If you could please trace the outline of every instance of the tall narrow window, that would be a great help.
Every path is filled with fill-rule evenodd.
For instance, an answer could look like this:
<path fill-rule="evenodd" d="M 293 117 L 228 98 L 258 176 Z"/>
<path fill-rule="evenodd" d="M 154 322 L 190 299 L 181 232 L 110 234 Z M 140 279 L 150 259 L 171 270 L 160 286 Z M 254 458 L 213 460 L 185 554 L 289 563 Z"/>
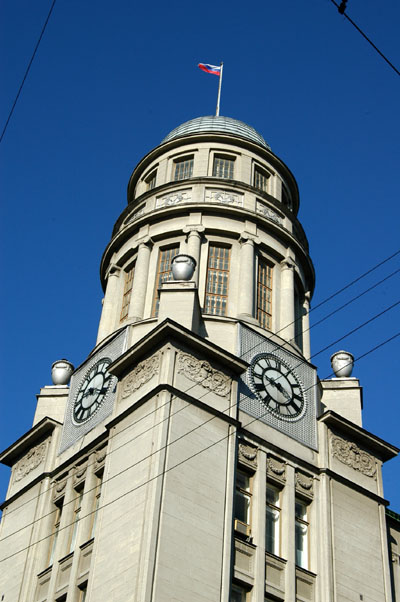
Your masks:
<path fill-rule="evenodd" d="M 147 190 L 151 190 L 155 188 L 156 184 L 157 170 L 154 170 L 147 176 L 145 180 L 146 184 L 146 188 Z"/>
<path fill-rule="evenodd" d="M 250 477 L 245 472 L 238 470 L 236 477 L 235 508 L 235 530 L 245 535 L 249 535 L 250 531 L 250 514 L 251 502 Z"/>
<path fill-rule="evenodd" d="M 233 602 L 246 602 L 246 591 L 245 589 L 241 587 L 236 585 L 232 585 L 230 601 Z"/>
<path fill-rule="evenodd" d="M 59 533 L 62 514 L 64 499 L 62 498 L 55 502 L 55 517 L 53 531 L 50 543 L 49 565 L 53 565 L 55 551 Z"/>
<path fill-rule="evenodd" d="M 82 506 L 82 502 L 84 489 L 82 484 L 79 490 L 75 490 L 76 497 L 75 502 L 73 522 L 73 526 L 70 544 L 69 553 L 73 552 L 76 544 L 78 530 L 81 511 Z"/>
<path fill-rule="evenodd" d="M 219 315 L 226 316 L 228 292 L 228 286 L 230 263 L 230 248 L 217 245 L 210 245 L 209 250 L 206 287 L 205 306 L 204 310 L 206 314 Z"/>
<path fill-rule="evenodd" d="M 124 289 L 120 321 L 122 321 L 126 319 L 128 315 L 131 296 L 134 273 L 134 266 L 129 271 L 125 272 L 125 278 Z"/>
<path fill-rule="evenodd" d="M 175 246 L 167 249 L 160 250 L 159 254 L 154 298 L 153 303 L 153 307 L 152 316 L 155 317 L 158 315 L 159 305 L 159 289 L 162 283 L 172 280 L 172 271 L 171 264 L 172 260 L 179 252 L 179 246 Z"/>
<path fill-rule="evenodd" d="M 306 569 L 308 568 L 308 536 L 309 524 L 307 520 L 307 505 L 300 500 L 296 499 L 295 504 L 295 541 L 296 563 L 298 566 Z"/>
<path fill-rule="evenodd" d="M 178 181 L 186 179 L 191 178 L 193 173 L 193 156 L 189 156 L 191 157 L 187 157 L 174 161 L 174 171 L 173 180 Z"/>
<path fill-rule="evenodd" d="M 231 158 L 216 156 L 215 155 L 213 165 L 213 176 L 226 179 L 233 179 L 234 171 L 234 164 L 235 160 Z"/>
<path fill-rule="evenodd" d="M 254 186 L 260 190 L 266 192 L 268 191 L 268 183 L 270 176 L 267 172 L 257 167 L 255 167 L 254 172 Z"/>
<path fill-rule="evenodd" d="M 93 514 L 93 519 L 91 533 L 90 538 L 94 538 L 96 527 L 98 517 L 98 513 L 100 504 L 101 492 L 102 486 L 103 474 L 101 473 L 97 475 L 97 483 L 95 492 L 95 496 Z"/>
<path fill-rule="evenodd" d="M 86 582 L 78 586 L 79 592 L 79 602 L 85 602 L 85 601 L 87 598 L 87 580 Z"/>
<path fill-rule="evenodd" d="M 271 329 L 272 325 L 272 267 L 267 262 L 260 258 L 259 257 L 258 266 L 257 293 L 257 318 L 263 328 Z"/>
<path fill-rule="evenodd" d="M 284 205 L 290 209 L 292 209 L 292 205 L 290 195 L 287 189 L 285 184 L 282 181 L 282 201 L 283 205 Z"/>
<path fill-rule="evenodd" d="M 271 485 L 267 485 L 266 494 L 266 551 L 277 556 L 279 555 L 279 541 L 280 519 L 280 493 L 279 489 Z"/>

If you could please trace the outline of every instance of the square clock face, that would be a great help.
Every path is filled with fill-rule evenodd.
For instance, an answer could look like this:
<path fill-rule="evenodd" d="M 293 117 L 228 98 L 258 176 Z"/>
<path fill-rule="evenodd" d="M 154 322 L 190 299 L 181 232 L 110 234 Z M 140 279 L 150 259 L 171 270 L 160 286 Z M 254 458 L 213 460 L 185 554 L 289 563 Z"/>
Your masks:
<path fill-rule="evenodd" d="M 315 368 L 302 358 L 290 352 L 254 330 L 241 324 L 239 328 L 239 356 L 250 364 L 249 368 L 239 381 L 239 408 L 254 418 L 271 426 L 313 449 L 317 449 L 317 426 L 316 422 L 317 414 L 316 408 L 317 398 L 316 391 L 317 381 Z"/>
<path fill-rule="evenodd" d="M 108 366 L 125 351 L 127 329 L 125 328 L 91 356 L 75 371 L 71 379 L 69 396 L 67 404 L 59 453 L 64 451 L 110 415 L 113 409 L 117 382 L 117 378 L 108 373 Z"/>

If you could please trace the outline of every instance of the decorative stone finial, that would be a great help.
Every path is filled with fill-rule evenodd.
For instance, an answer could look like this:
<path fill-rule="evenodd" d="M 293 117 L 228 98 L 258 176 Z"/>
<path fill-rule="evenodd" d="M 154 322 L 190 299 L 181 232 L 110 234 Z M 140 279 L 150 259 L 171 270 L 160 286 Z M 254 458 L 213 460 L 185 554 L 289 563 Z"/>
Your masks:
<path fill-rule="evenodd" d="M 341 378 L 345 378 L 350 377 L 353 369 L 354 363 L 354 356 L 350 353 L 346 351 L 342 350 L 334 353 L 331 357 L 331 363 L 333 371 L 336 377 Z"/>
<path fill-rule="evenodd" d="M 62 359 L 57 361 L 52 364 L 52 380 L 54 385 L 67 385 L 69 382 L 72 374 L 74 370 L 74 365 L 65 359 Z"/>
<path fill-rule="evenodd" d="M 184 254 L 177 254 L 172 260 L 171 265 L 173 277 L 174 280 L 179 280 L 188 281 L 192 279 L 196 265 L 196 260 L 191 256 Z"/>

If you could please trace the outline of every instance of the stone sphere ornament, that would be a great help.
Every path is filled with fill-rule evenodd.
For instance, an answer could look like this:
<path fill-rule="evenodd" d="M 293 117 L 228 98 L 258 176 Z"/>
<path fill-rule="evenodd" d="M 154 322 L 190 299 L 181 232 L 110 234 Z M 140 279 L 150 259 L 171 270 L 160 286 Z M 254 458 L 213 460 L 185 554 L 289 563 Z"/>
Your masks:
<path fill-rule="evenodd" d="M 341 378 L 346 378 L 350 377 L 354 366 L 354 356 L 350 353 L 346 351 L 342 350 L 334 353 L 331 357 L 331 363 L 333 371 L 336 377 Z"/>
<path fill-rule="evenodd" d="M 67 385 L 71 378 L 74 368 L 73 364 L 66 359 L 62 359 L 57 361 L 52 364 L 52 380 L 54 385 Z"/>
<path fill-rule="evenodd" d="M 184 254 L 177 254 L 172 260 L 171 265 L 173 277 L 174 280 L 188 281 L 192 279 L 196 266 L 196 260 L 191 256 Z"/>

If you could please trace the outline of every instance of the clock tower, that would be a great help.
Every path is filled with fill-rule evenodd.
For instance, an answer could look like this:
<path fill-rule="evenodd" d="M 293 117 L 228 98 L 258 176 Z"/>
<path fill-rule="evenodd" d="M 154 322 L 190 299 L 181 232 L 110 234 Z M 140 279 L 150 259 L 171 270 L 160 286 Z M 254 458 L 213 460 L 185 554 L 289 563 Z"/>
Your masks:
<path fill-rule="evenodd" d="M 40 391 L 32 429 L 0 456 L 12 469 L 0 534 L 0 593 L 7 602 L 100 602 L 112 599 L 116 602 L 237 602 L 325 602 L 360 599 L 392 602 L 399 593 L 397 568 L 391 561 L 400 522 L 394 512 L 387 523 L 380 467 L 399 451 L 362 428 L 362 395 L 358 380 L 340 368 L 333 379 L 320 381 L 310 360 L 309 309 L 316 279 L 306 236 L 298 219 L 299 193 L 294 176 L 257 131 L 239 120 L 217 116 L 196 118 L 175 128 L 139 162 L 128 181 L 127 206 L 117 220 L 100 263 L 104 297 L 96 344 L 69 380 L 68 362 L 55 363 L 62 376 Z"/>

